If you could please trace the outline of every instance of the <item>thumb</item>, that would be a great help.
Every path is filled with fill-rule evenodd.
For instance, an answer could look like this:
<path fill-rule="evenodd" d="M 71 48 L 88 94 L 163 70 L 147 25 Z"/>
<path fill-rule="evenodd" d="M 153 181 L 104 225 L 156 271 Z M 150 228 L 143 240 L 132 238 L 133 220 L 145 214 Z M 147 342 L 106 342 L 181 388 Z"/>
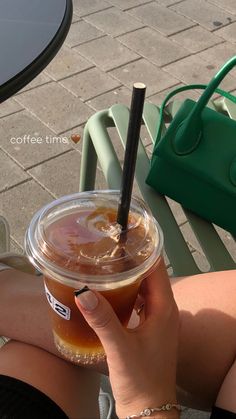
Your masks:
<path fill-rule="evenodd" d="M 121 350 L 125 345 L 125 336 L 126 332 L 109 303 L 102 295 L 95 291 L 89 289 L 87 286 L 75 292 L 75 302 L 80 311 L 91 328 L 95 331 L 101 342 L 108 357 L 112 352 Z"/>

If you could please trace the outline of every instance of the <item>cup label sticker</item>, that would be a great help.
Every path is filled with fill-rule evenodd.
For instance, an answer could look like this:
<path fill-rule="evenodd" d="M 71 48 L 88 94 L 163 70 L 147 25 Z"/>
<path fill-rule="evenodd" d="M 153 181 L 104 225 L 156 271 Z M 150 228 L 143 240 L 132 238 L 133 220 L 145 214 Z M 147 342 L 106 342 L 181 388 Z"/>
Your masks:
<path fill-rule="evenodd" d="M 64 305 L 60 302 L 51 294 L 46 285 L 44 283 L 46 295 L 48 302 L 53 310 L 60 316 L 64 319 L 66 320 L 70 320 L 71 314 L 71 309 Z"/>

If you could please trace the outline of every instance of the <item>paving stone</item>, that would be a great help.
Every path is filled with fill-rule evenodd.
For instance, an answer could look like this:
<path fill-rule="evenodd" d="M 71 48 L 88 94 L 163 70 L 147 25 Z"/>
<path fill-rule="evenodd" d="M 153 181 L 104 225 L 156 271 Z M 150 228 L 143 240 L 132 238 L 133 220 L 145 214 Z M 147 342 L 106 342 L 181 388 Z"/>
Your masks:
<path fill-rule="evenodd" d="M 13 99 L 9 99 L 2 103 L 1 102 L 0 109 L 0 118 L 4 117 L 11 114 L 21 111 L 23 109 L 22 106 Z"/>
<path fill-rule="evenodd" d="M 186 242 L 189 246 L 190 250 L 195 251 L 196 251 L 202 255 L 204 255 L 204 253 L 195 235 L 188 222 L 184 223 L 186 224 L 181 225 L 180 229 L 184 237 Z"/>
<path fill-rule="evenodd" d="M 69 92 L 63 87 L 56 83 L 53 82 L 45 86 L 42 86 L 30 91 L 17 96 L 17 100 L 26 108 L 31 110 L 30 111 L 34 114 L 50 128 L 56 133 L 64 132 L 69 129 L 85 122 L 91 114 L 92 112 L 90 108 Z"/>
<path fill-rule="evenodd" d="M 42 185 L 48 189 L 55 197 L 59 197 L 65 195 L 74 193 L 79 192 L 79 186 L 81 154 L 79 151 L 74 150 L 65 154 L 54 159 L 44 163 L 30 170 L 30 174 L 35 179 Z M 104 179 L 101 172 L 98 169 L 97 174 L 97 180 L 96 184 L 98 189 L 102 189 L 105 185 L 104 183 Z"/>
<path fill-rule="evenodd" d="M 103 173 L 102 171 L 98 169 L 96 173 L 95 186 L 95 190 L 105 190 L 109 189 L 109 188 Z"/>
<path fill-rule="evenodd" d="M 178 224 L 179 225 L 180 225 L 184 224 L 187 220 L 186 216 L 183 210 L 182 209 L 181 205 L 175 201 L 167 197 L 168 198 L 166 198 L 171 209 Z"/>
<path fill-rule="evenodd" d="M 153 2 L 131 9 L 128 13 L 138 18 L 147 25 L 156 29 L 162 33 L 166 35 L 170 35 L 193 26 L 193 22 L 165 7 Z"/>
<path fill-rule="evenodd" d="M 73 93 L 78 96 L 84 101 L 90 99 L 106 92 L 112 90 L 120 85 L 120 82 L 111 77 L 102 71 L 96 68 L 91 68 L 93 69 L 88 70 L 77 75 L 73 76 L 61 81 L 61 84 Z"/>
<path fill-rule="evenodd" d="M 79 169 L 80 165 L 81 155 L 78 151 L 72 150 L 71 151 L 42 164 L 35 167 L 29 171 L 30 175 L 39 183 L 52 193 L 54 197 L 57 197 L 72 193 L 79 192 Z"/>
<path fill-rule="evenodd" d="M 101 38 L 76 47 L 75 48 L 77 51 L 100 67 L 104 70 L 107 71 L 122 65 L 126 63 L 134 60 L 138 58 L 137 54 L 127 48 L 118 41 L 108 36 L 105 37 Z"/>
<path fill-rule="evenodd" d="M 122 166 L 124 159 L 124 150 L 123 145 L 122 145 L 118 134 L 116 128 L 111 127 L 111 128 L 108 129 L 108 133 L 110 137 L 115 150 L 119 161 L 121 164 Z M 128 130 L 128 127 L 127 128 Z"/>
<path fill-rule="evenodd" d="M 216 72 L 216 67 L 214 64 L 210 64 L 203 60 L 197 55 L 192 56 L 188 57 L 181 60 L 176 63 L 166 66 L 165 69 L 168 72 L 173 76 L 177 78 L 181 81 L 186 84 L 208 84 Z M 225 80 L 221 83 L 221 87 L 226 90 L 233 90 L 236 85 L 236 79 L 229 74 Z"/>
<path fill-rule="evenodd" d="M 129 107 L 131 102 L 131 97 L 132 93 L 131 90 L 126 87 L 122 86 L 118 88 L 116 88 L 116 89 L 101 95 L 87 102 L 89 105 L 98 111 L 99 110 L 106 109 L 113 105 L 118 103 L 123 104 Z"/>
<path fill-rule="evenodd" d="M 220 43 L 224 40 L 215 34 L 216 32 L 212 33 L 205 29 L 199 26 L 194 27 L 187 30 L 176 34 L 170 38 L 174 40 L 179 44 L 190 51 L 190 52 L 195 53 L 203 50 Z M 220 35 L 218 30 L 217 33 Z"/>
<path fill-rule="evenodd" d="M 47 68 L 46 71 L 54 80 L 60 80 L 64 78 L 92 67 L 93 65 L 78 54 L 75 50 L 68 48 L 64 46 L 59 52 L 55 59 L 51 63 Z"/>
<path fill-rule="evenodd" d="M 236 23 L 233 23 L 223 28 L 216 31 L 215 32 L 217 35 L 223 38 L 228 41 L 233 42 L 231 43 L 236 43 Z"/>
<path fill-rule="evenodd" d="M 33 81 L 29 83 L 22 89 L 18 92 L 15 94 L 17 95 L 21 93 L 32 89 L 38 86 L 43 85 L 52 81 L 52 80 L 49 76 L 45 74 L 45 71 L 44 73 L 40 73 Z"/>
<path fill-rule="evenodd" d="M 77 15 L 81 17 L 89 14 L 92 13 L 111 7 L 111 4 L 104 0 L 74 0 L 73 3 L 74 10 L 76 14 Z"/>
<path fill-rule="evenodd" d="M 197 265 L 201 272 L 209 272 L 210 268 L 210 265 L 208 261 L 205 256 L 201 253 L 195 250 L 192 253 L 192 255 Z M 188 418 L 189 419 L 189 415 Z M 200 418 L 202 419 L 202 417 Z"/>
<path fill-rule="evenodd" d="M 0 191 L 2 191 L 8 189 L 8 188 L 18 184 L 25 180 L 29 178 L 29 177 L 26 172 L 15 163 L 4 151 L 0 150 L 0 165 L 1 169 L 0 186 Z"/>
<path fill-rule="evenodd" d="M 23 247 L 22 247 L 11 238 L 10 241 L 10 251 L 14 253 L 21 254 L 25 253 L 24 252 L 24 251 Z"/>
<path fill-rule="evenodd" d="M 178 83 L 178 81 L 145 59 L 142 59 L 126 65 L 114 70 L 110 73 L 123 83 L 125 85 L 130 88 L 132 88 L 134 82 L 139 81 L 145 83 L 147 87 L 147 97 L 153 94 L 170 86 L 172 86 Z"/>
<path fill-rule="evenodd" d="M 139 28 L 143 26 L 143 25 L 140 21 L 133 18 L 131 20 L 130 16 L 114 7 L 95 13 L 86 17 L 86 21 L 96 26 L 103 31 L 113 36 L 117 36 L 134 30 Z"/>
<path fill-rule="evenodd" d="M 202 26 L 209 30 L 214 30 L 220 27 L 222 27 L 236 20 L 236 16 L 228 12 L 226 12 L 220 8 L 203 0 L 198 0 L 196 3 L 196 0 L 185 0 L 175 5 L 171 6 L 170 5 L 171 9 L 189 18 L 193 21 L 198 23 Z"/>
<path fill-rule="evenodd" d="M 151 145 L 153 145 L 152 141 L 148 132 L 145 126 L 143 124 L 141 127 L 140 136 L 142 140 L 143 145 L 146 147 L 147 147 Z"/>
<path fill-rule="evenodd" d="M 32 180 L 20 185 L 0 194 L 0 213 L 7 218 L 10 225 L 10 229 L 12 237 L 22 248 L 23 246 L 25 233 L 31 219 L 35 212 L 41 208 L 45 204 L 53 200 L 53 197 L 36 183 L 36 182 Z"/>
<path fill-rule="evenodd" d="M 146 147 L 146 152 L 149 158 L 150 159 L 151 159 L 153 151 L 153 144 L 152 143 Z"/>
<path fill-rule="evenodd" d="M 52 131 L 27 111 L 22 111 L 1 119 L 0 129 L 1 147 L 6 152 L 23 167 L 27 168 L 40 163 L 43 161 L 60 154 L 71 148 L 70 144 L 61 143 L 61 144 L 55 142 L 50 144 L 51 138 L 53 139 L 55 135 Z M 38 142 L 38 143 L 24 141 L 24 136 L 31 138 L 29 139 L 41 137 L 42 143 Z M 16 142 L 17 138 L 24 143 L 18 144 Z M 49 139 L 49 144 L 46 140 L 47 135 Z"/>
<path fill-rule="evenodd" d="M 127 10 L 131 8 L 135 7 L 141 4 L 147 3 L 153 0 L 108 0 L 111 4 L 121 9 L 122 10 Z"/>
<path fill-rule="evenodd" d="M 161 92 L 149 97 L 148 96 L 148 101 L 149 101 L 154 104 L 159 105 L 161 105 L 163 101 L 170 92 L 180 87 L 184 86 L 183 82 L 179 84 L 174 86 L 170 88 L 166 89 Z M 199 95 L 196 90 L 192 90 L 188 91 L 185 91 L 177 94 L 177 95 L 170 99 L 170 102 L 176 100 L 183 100 L 189 98 L 193 99 L 194 100 L 198 99 Z"/>
<path fill-rule="evenodd" d="M 119 40 L 128 47 L 157 65 L 162 66 L 180 59 L 190 54 L 189 52 L 173 41 L 168 39 L 160 34 L 156 31 L 150 28 L 143 28 L 133 32 L 119 37 Z"/>
<path fill-rule="evenodd" d="M 215 228 L 220 237 L 228 251 L 231 255 L 235 262 L 236 262 L 236 242 L 229 232 L 228 232 L 217 226 L 215 226 Z"/>
<path fill-rule="evenodd" d="M 80 20 L 80 17 L 74 13 L 73 12 L 72 23 L 74 23 Z"/>
<path fill-rule="evenodd" d="M 167 7 L 174 4 L 178 3 L 180 0 L 156 0 L 157 2 Z"/>
<path fill-rule="evenodd" d="M 217 45 L 202 52 L 198 55 L 200 58 L 210 63 L 214 63 L 214 71 L 217 72 L 224 64 L 227 61 L 232 57 L 235 56 L 235 46 L 228 42 L 224 42 L 224 43 Z M 232 69 L 229 74 L 235 77 L 236 77 L 236 69 Z"/>
<path fill-rule="evenodd" d="M 69 47 L 73 47 L 100 37 L 105 35 L 104 33 L 94 26 L 88 23 L 83 20 L 81 20 L 77 22 L 72 24 L 68 35 L 65 42 Z"/>
<path fill-rule="evenodd" d="M 228 11 L 235 14 L 236 12 L 236 4 L 235 0 L 223 0 L 225 1 L 219 0 L 209 0 L 210 3 L 214 4 L 220 8 L 225 9 L 223 10 Z"/>

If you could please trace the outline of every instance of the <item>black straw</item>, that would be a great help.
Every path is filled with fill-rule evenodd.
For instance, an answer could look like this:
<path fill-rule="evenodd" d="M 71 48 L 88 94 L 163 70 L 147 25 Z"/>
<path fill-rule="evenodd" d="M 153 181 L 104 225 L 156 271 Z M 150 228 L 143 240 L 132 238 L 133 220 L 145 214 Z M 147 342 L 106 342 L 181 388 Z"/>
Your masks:
<path fill-rule="evenodd" d="M 130 116 L 127 137 L 123 170 L 120 199 L 119 204 L 117 217 L 117 221 L 121 226 L 123 231 L 127 229 L 128 220 L 131 198 L 133 185 L 136 162 L 142 119 L 143 108 L 144 102 L 145 97 L 146 87 L 143 83 L 135 83 L 133 87 L 132 99 L 131 103 Z"/>

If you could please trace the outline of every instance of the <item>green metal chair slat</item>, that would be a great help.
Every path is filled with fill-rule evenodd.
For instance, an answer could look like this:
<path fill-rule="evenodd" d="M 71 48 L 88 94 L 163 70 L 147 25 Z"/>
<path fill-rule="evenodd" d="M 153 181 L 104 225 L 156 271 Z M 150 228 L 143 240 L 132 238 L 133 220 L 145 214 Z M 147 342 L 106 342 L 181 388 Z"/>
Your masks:
<path fill-rule="evenodd" d="M 218 110 L 219 111 L 227 113 L 230 117 L 231 118 L 236 120 L 236 107 L 234 103 L 230 100 L 226 98 L 222 98 L 222 97 L 215 101 L 216 106 Z"/>
<path fill-rule="evenodd" d="M 0 253 L 10 252 L 10 228 L 8 223 L 4 216 L 0 216 Z"/>
<path fill-rule="evenodd" d="M 84 131 L 83 146 L 83 150 L 81 164 L 80 189 L 81 191 L 94 189 L 95 179 L 96 175 L 97 159 L 98 158 L 109 187 L 111 188 L 110 179 L 111 172 L 115 175 L 115 179 L 119 179 L 121 175 L 121 168 L 113 146 L 108 134 L 107 128 L 112 126 L 111 120 L 107 111 L 103 111 L 92 116 L 87 123 Z M 115 181 L 115 185 L 111 186 L 115 189 L 120 189 L 120 182 Z"/>
<path fill-rule="evenodd" d="M 223 243 L 212 224 L 201 218 L 195 214 L 185 209 L 184 210 L 185 214 L 192 229 L 198 241 L 201 246 L 203 251 L 206 255 L 212 271 L 226 270 L 235 268 L 235 263 Z"/>
<path fill-rule="evenodd" d="M 147 102 L 145 102 L 144 106 L 143 115 L 143 119 L 146 127 L 151 139 L 153 144 L 155 143 L 156 135 L 157 135 L 158 123 L 160 115 L 160 112 L 158 107 L 157 106 Z M 164 131 L 166 131 L 166 129 L 164 126 Z"/>

